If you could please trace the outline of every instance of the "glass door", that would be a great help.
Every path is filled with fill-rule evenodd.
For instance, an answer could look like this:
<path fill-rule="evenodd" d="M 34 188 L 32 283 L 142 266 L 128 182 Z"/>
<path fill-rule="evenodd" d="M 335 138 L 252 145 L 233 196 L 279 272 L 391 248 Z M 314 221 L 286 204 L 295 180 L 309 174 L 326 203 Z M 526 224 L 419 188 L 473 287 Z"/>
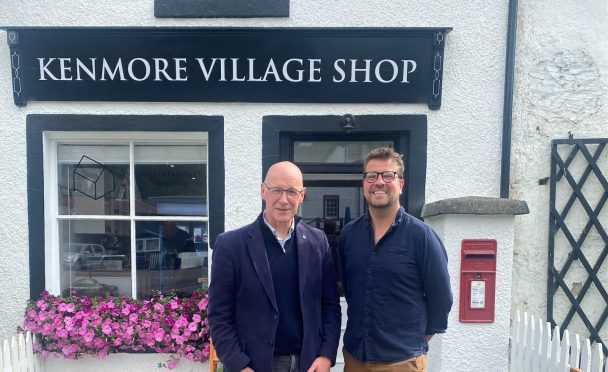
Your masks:
<path fill-rule="evenodd" d="M 395 140 L 387 136 L 369 136 L 361 137 L 341 134 L 318 136 L 294 136 L 291 144 L 293 161 L 302 169 L 304 178 L 304 185 L 307 189 L 304 202 L 301 207 L 300 212 L 303 222 L 320 229 L 324 231 L 328 240 L 338 275 L 340 274 L 338 246 L 339 234 L 344 225 L 357 218 L 366 212 L 366 204 L 363 196 L 362 181 L 363 164 L 370 150 L 379 147 L 395 147 Z"/>

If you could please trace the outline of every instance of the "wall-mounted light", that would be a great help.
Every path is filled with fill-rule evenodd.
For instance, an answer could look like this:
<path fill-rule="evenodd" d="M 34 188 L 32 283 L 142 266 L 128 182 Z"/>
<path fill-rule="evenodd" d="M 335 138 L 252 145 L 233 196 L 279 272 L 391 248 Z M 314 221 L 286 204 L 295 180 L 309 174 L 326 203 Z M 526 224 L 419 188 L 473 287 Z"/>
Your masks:
<path fill-rule="evenodd" d="M 349 133 L 354 129 L 356 125 L 355 118 L 352 114 L 346 114 L 342 116 L 342 118 L 340 124 L 343 130 L 347 133 Z"/>

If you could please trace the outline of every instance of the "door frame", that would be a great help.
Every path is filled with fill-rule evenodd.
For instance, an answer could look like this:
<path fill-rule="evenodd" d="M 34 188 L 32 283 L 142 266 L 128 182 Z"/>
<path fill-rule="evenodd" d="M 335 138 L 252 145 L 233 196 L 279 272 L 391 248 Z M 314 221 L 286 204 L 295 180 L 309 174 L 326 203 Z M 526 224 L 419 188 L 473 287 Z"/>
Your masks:
<path fill-rule="evenodd" d="M 395 150 L 404 155 L 405 170 L 404 174 L 405 186 L 400 201 L 408 213 L 420 218 L 425 199 L 427 148 L 427 115 L 360 115 L 354 116 L 346 114 L 342 116 L 336 115 L 314 116 L 264 116 L 262 123 L 262 158 L 263 174 L 265 174 L 270 166 L 276 162 L 285 160 L 292 161 L 293 157 L 293 140 L 308 139 L 320 140 L 339 136 L 341 140 L 358 139 L 392 138 L 395 142 Z M 325 166 L 324 172 L 320 172 L 317 165 L 303 165 L 302 169 L 303 173 L 340 173 L 352 168 L 352 165 L 333 165 Z"/>

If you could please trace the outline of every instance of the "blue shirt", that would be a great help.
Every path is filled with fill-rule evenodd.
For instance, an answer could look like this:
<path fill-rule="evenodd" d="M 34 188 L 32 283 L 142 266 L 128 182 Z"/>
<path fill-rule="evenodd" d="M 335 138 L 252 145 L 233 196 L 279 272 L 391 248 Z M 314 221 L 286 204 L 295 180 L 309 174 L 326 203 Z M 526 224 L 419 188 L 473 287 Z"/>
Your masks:
<path fill-rule="evenodd" d="M 343 342 L 347 351 L 360 361 L 391 362 L 401 361 L 428 352 L 428 345 L 424 335 L 446 332 L 447 320 L 452 303 L 452 296 L 445 248 L 436 234 L 429 226 L 408 214 L 401 207 L 395 220 L 385 235 L 375 244 L 370 217 L 366 214 L 346 225 L 341 232 L 339 247 L 342 260 L 343 283 L 348 307 L 348 320 Z"/>

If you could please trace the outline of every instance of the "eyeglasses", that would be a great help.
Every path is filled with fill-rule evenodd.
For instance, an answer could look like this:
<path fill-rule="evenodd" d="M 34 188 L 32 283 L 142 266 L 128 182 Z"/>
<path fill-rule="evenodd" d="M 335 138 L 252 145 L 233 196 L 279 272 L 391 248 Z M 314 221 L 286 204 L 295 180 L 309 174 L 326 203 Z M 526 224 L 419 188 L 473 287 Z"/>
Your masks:
<path fill-rule="evenodd" d="M 286 193 L 287 198 L 292 199 L 294 199 L 298 197 L 303 191 L 304 190 L 288 189 L 283 189 L 279 187 L 270 187 L 263 182 L 262 184 L 264 185 L 272 196 L 277 198 L 281 197 L 284 192 Z"/>
<path fill-rule="evenodd" d="M 377 181 L 379 176 L 381 176 L 384 182 L 388 183 L 392 182 L 395 178 L 399 178 L 399 177 L 396 172 L 390 171 L 386 171 L 384 172 L 365 172 L 364 175 L 364 180 L 369 183 L 373 183 Z"/>

